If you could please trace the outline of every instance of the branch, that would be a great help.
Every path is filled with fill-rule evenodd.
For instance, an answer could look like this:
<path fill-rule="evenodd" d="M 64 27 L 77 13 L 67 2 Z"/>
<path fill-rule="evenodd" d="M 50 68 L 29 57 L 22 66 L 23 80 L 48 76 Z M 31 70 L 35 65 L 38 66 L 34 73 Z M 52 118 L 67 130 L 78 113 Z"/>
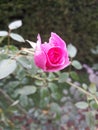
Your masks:
<path fill-rule="evenodd" d="M 66 81 L 66 83 L 76 88 L 80 91 L 88 96 L 89 96 L 93 97 L 96 103 L 98 104 L 98 100 L 96 96 L 92 94 L 80 87 L 70 82 Z"/>

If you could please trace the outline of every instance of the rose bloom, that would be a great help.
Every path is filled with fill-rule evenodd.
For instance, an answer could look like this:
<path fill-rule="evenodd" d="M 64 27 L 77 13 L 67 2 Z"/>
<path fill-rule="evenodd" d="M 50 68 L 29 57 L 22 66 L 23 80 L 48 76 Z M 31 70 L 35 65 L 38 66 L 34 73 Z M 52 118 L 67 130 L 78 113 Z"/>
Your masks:
<path fill-rule="evenodd" d="M 38 38 L 37 43 L 35 46 L 33 44 L 32 47 L 33 45 L 35 49 L 34 57 L 34 61 L 37 67 L 38 67 L 47 72 L 53 72 L 61 70 L 68 66 L 70 63 L 68 55 L 68 50 L 67 52 L 66 44 L 57 34 L 52 32 L 51 35 L 50 39 L 49 37 L 49 41 L 48 43 L 46 42 L 42 44 L 40 35 L 38 35 L 37 40 Z"/>

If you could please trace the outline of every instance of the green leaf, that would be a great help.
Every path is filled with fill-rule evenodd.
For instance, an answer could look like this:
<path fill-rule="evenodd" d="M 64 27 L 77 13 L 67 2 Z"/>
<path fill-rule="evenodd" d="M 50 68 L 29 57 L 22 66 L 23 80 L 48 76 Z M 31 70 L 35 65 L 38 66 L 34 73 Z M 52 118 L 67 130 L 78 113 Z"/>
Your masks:
<path fill-rule="evenodd" d="M 16 69 L 17 65 L 15 60 L 7 59 L 6 60 L 2 60 L 0 63 L 0 79 L 4 78 L 11 74 L 11 72 L 12 74 L 15 69 Z"/>
<path fill-rule="evenodd" d="M 8 55 L 6 54 L 1 53 L 0 56 L 0 62 L 5 59 L 8 59 Z M 0 50 L 0 51 L 4 51 L 2 50 Z"/>
<path fill-rule="evenodd" d="M 58 92 L 54 92 L 56 93 L 52 93 L 51 96 L 51 97 L 57 101 L 59 101 L 61 98 L 61 94 Z"/>
<path fill-rule="evenodd" d="M 83 101 L 79 102 L 78 102 L 75 104 L 77 108 L 84 109 L 88 108 L 88 103 Z"/>
<path fill-rule="evenodd" d="M 30 95 L 35 93 L 37 89 L 35 88 L 37 87 L 33 86 L 27 85 L 29 86 L 26 86 L 22 88 L 16 90 L 16 95 L 20 94 L 21 95 Z"/>
<path fill-rule="evenodd" d="M 42 87 L 40 90 L 40 94 L 41 98 L 45 98 L 45 97 L 49 96 L 49 91 L 47 87 Z"/>
<path fill-rule="evenodd" d="M 49 105 L 50 98 L 49 91 L 47 87 L 42 87 L 40 90 L 40 107 L 43 107 L 41 108 L 46 107 L 47 107 L 48 103 Z"/>
<path fill-rule="evenodd" d="M 49 81 L 53 80 L 55 77 L 56 77 L 54 73 L 49 73 L 48 80 Z"/>
<path fill-rule="evenodd" d="M 50 105 L 51 111 L 56 112 L 61 112 L 61 110 L 60 106 L 56 103 L 51 103 L 51 107 Z"/>
<path fill-rule="evenodd" d="M 22 68 L 26 68 L 26 69 L 31 76 L 35 75 L 38 69 L 35 65 L 34 63 L 33 56 L 32 57 L 28 56 L 19 56 L 19 58 L 18 56 L 16 60 L 20 63 L 18 64 L 20 64 L 24 67 Z"/>
<path fill-rule="evenodd" d="M 86 91 L 88 87 L 87 84 L 83 83 L 82 86 Z"/>
<path fill-rule="evenodd" d="M 96 110 L 97 108 L 98 110 L 98 105 L 94 100 L 90 102 L 90 106 L 91 108 Z"/>
<path fill-rule="evenodd" d="M 77 69 L 79 70 L 82 69 L 82 66 L 80 62 L 76 60 L 73 60 L 72 62 L 72 66 Z"/>
<path fill-rule="evenodd" d="M 58 91 L 58 87 L 55 83 L 49 82 L 48 87 L 50 88 L 51 92 L 53 92 L 54 93 Z"/>
<path fill-rule="evenodd" d="M 18 64 L 16 69 L 14 73 L 15 73 L 16 78 L 20 81 L 22 81 L 24 77 L 25 79 L 26 75 L 26 72 L 23 67 L 19 66 L 21 65 L 17 63 Z"/>
<path fill-rule="evenodd" d="M 75 80 L 79 80 L 79 76 L 78 75 L 75 71 L 71 71 L 70 74 L 71 78 Z"/>
<path fill-rule="evenodd" d="M 32 76 L 33 76 L 37 73 L 38 69 L 34 62 L 34 60 L 33 56 L 31 57 L 29 57 L 29 59 L 31 62 L 30 61 L 31 65 L 31 69 L 28 69 L 29 74 Z"/>
<path fill-rule="evenodd" d="M 39 80 L 35 80 L 34 84 L 35 82 L 35 85 L 42 87 L 43 85 L 43 81 Z"/>
<path fill-rule="evenodd" d="M 69 73 L 64 72 L 60 74 L 59 77 L 58 81 L 59 83 L 66 82 L 67 78 L 68 80 L 69 74 Z"/>
<path fill-rule="evenodd" d="M 68 50 L 69 56 L 72 58 L 76 56 L 77 52 L 77 51 L 76 47 L 71 44 L 70 44 L 67 46 Z"/>
<path fill-rule="evenodd" d="M 11 33 L 10 36 L 13 40 L 15 40 L 19 42 L 25 42 L 24 38 L 20 35 L 15 33 Z"/>
<path fill-rule="evenodd" d="M 48 86 L 51 91 L 51 97 L 56 100 L 58 101 L 61 97 L 58 87 L 55 83 L 51 83 L 49 82 Z"/>
<path fill-rule="evenodd" d="M 14 81 L 8 82 L 5 86 L 6 91 L 7 89 L 7 92 L 13 94 L 12 92 L 18 87 L 20 86 L 20 82 L 17 80 L 18 81 Z"/>
<path fill-rule="evenodd" d="M 95 98 L 93 96 L 89 96 L 88 94 L 87 99 L 89 101 L 90 101 Z"/>
<path fill-rule="evenodd" d="M 9 49 L 11 53 L 15 53 L 15 52 L 19 51 L 17 47 L 13 45 L 9 45 Z M 8 46 L 4 46 L 4 49 L 7 50 L 8 48 Z"/>
<path fill-rule="evenodd" d="M 18 28 L 22 26 L 22 21 L 20 20 L 16 20 L 18 21 L 11 22 L 8 26 L 10 30 L 13 30 Z"/>
<path fill-rule="evenodd" d="M 56 114 L 56 118 L 60 118 L 61 110 L 60 106 L 56 103 L 51 103 L 50 106 L 50 110 L 51 112 Z"/>
<path fill-rule="evenodd" d="M 96 93 L 97 89 L 96 90 L 96 85 L 93 83 L 91 83 L 89 87 L 89 91 L 93 94 Z"/>
<path fill-rule="evenodd" d="M 18 56 L 16 60 L 23 66 L 23 67 L 27 69 L 31 69 L 32 68 L 29 58 L 28 60 L 26 56 L 19 56 L 19 58 Z"/>
<path fill-rule="evenodd" d="M 6 31 L 0 31 L 0 36 L 8 36 L 8 32 Z"/>
<path fill-rule="evenodd" d="M 85 116 L 86 118 L 86 122 L 89 127 L 91 130 L 95 130 L 95 112 L 90 110 L 91 111 L 86 112 Z"/>
<path fill-rule="evenodd" d="M 27 106 L 29 102 L 28 99 L 27 95 L 20 95 L 19 99 L 20 103 L 23 107 Z"/>

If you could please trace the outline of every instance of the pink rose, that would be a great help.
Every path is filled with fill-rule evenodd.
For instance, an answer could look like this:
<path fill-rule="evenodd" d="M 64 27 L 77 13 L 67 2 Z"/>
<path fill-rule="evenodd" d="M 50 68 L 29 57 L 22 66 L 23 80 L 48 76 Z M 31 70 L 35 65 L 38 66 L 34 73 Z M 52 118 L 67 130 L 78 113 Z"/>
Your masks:
<path fill-rule="evenodd" d="M 66 43 L 55 33 L 53 33 L 52 31 L 51 36 L 49 39 L 49 43 L 45 42 L 46 43 L 42 44 L 40 35 L 38 35 L 37 40 L 38 38 L 37 43 L 35 49 L 34 59 L 36 66 L 37 66 L 47 72 L 53 72 L 58 71 L 65 68 L 66 67 L 70 64 L 69 58 L 68 56 L 68 52 L 66 47 Z"/>

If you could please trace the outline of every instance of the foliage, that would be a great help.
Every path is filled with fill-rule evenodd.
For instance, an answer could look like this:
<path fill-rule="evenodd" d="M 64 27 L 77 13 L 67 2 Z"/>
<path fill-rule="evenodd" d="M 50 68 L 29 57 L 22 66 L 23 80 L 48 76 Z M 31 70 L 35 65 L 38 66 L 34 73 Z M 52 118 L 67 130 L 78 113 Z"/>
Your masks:
<path fill-rule="evenodd" d="M 66 40 L 67 43 L 73 43 L 78 49 L 78 57 L 77 55 L 78 60 L 84 63 L 93 63 L 98 57 L 97 58 L 93 55 L 90 52 L 90 48 L 94 48 L 98 41 L 97 39 L 98 29 L 98 19 L 97 21 L 98 14 L 98 4 L 97 0 L 81 0 L 83 1 L 75 0 L 76 1 L 70 0 L 38 0 L 34 1 L 28 0 L 15 0 L 17 1 L 11 0 L 4 0 L 6 1 L 1 0 L 0 3 L 0 29 L 7 29 L 7 26 L 4 25 L 6 25 L 10 22 L 18 19 L 22 19 L 23 23 L 24 23 L 23 28 L 16 31 L 17 32 L 23 35 L 25 39 L 29 39 L 34 41 L 37 34 L 40 33 L 43 37 L 46 40 L 49 35 L 51 31 L 57 32 L 61 37 Z M 21 44 L 15 43 L 19 47 L 23 46 L 27 46 L 27 44 Z M 83 49 L 80 48 L 82 47 Z"/>
<path fill-rule="evenodd" d="M 48 73 L 44 72 L 36 67 L 33 61 L 33 56 L 34 52 L 32 48 L 25 48 L 19 49 L 13 45 L 10 45 L 10 38 L 13 38 L 13 40 L 24 42 L 25 41 L 21 35 L 15 33 L 15 38 L 12 37 L 13 31 L 20 27 L 22 25 L 22 21 L 18 20 L 13 22 L 8 25 L 9 29 L 8 31 L 0 31 L 0 35 L 4 38 L 8 38 L 8 44 L 0 48 L 0 105 L 0 130 L 14 130 L 18 129 L 25 130 L 47 130 L 51 128 L 53 130 L 65 130 L 70 129 L 72 125 L 68 125 L 72 122 L 76 126 L 75 129 L 85 129 L 89 127 L 95 130 L 95 123 L 98 123 L 94 119 L 97 113 L 98 105 L 98 94 L 97 90 L 98 84 L 95 79 L 98 79 L 97 72 L 85 65 L 82 65 L 78 60 L 74 59 L 77 54 L 77 50 L 75 46 L 71 44 L 67 46 L 69 53 L 71 62 L 71 66 L 66 70 L 52 73 Z M 89 83 L 81 82 L 80 76 L 78 74 L 79 70 L 83 69 L 83 67 L 89 72 L 89 76 L 94 75 L 96 78 L 93 79 L 89 77 Z M 83 121 L 82 119 L 78 120 L 79 112 L 83 118 L 85 113 L 85 118 Z M 82 111 L 78 111 L 81 107 Z M 73 70 L 70 70 L 72 66 Z M 81 123 L 84 122 L 84 125 Z M 16 36 L 19 35 L 19 37 Z"/>

